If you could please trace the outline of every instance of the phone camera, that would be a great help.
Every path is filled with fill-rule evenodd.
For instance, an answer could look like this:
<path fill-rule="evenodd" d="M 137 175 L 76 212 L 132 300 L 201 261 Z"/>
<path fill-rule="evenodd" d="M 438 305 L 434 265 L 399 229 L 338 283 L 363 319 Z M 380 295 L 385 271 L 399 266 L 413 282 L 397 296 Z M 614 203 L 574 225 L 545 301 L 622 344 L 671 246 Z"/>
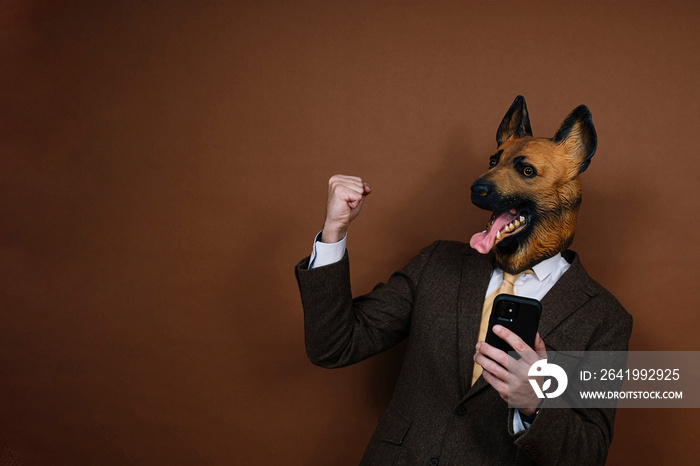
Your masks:
<path fill-rule="evenodd" d="M 517 317 L 518 313 L 519 303 L 514 302 L 505 300 L 499 303 L 497 315 L 498 319 L 502 321 L 513 322 Z"/>

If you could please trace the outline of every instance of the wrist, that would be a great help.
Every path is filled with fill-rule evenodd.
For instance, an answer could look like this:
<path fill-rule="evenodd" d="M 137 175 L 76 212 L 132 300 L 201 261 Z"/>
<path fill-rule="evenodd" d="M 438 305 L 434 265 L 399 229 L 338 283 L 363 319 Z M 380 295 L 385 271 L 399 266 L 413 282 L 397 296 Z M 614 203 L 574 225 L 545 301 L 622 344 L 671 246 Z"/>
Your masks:
<path fill-rule="evenodd" d="M 347 227 L 343 227 L 326 222 L 323 227 L 321 238 L 321 242 L 326 243 L 335 243 L 339 241 L 345 237 L 347 231 Z"/>
<path fill-rule="evenodd" d="M 532 424 L 540 410 L 539 408 L 530 408 L 528 409 L 519 409 L 520 416 L 522 421 L 528 423 L 528 424 Z"/>

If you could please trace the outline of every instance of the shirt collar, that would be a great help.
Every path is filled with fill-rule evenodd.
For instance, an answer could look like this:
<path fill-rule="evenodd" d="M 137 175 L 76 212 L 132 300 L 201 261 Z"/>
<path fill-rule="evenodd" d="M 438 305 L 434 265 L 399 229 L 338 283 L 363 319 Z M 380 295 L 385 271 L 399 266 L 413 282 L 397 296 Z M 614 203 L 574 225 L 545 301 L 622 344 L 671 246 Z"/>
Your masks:
<path fill-rule="evenodd" d="M 535 275 L 539 281 L 543 281 L 557 268 L 559 263 L 562 259 L 562 255 L 563 254 L 559 253 L 554 256 L 544 260 L 533 266 L 532 269 Z"/>

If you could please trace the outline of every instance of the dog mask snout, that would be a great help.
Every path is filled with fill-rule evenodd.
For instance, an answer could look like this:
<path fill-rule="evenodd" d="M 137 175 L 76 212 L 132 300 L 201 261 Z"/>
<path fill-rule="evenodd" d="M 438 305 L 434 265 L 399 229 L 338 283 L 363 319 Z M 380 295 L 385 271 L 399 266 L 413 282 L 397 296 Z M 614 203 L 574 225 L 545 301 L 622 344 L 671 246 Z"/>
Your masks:
<path fill-rule="evenodd" d="M 473 204 L 479 205 L 479 201 L 483 201 L 494 191 L 494 187 L 492 183 L 486 181 L 481 178 L 479 178 L 472 184 L 471 189 L 471 196 Z"/>

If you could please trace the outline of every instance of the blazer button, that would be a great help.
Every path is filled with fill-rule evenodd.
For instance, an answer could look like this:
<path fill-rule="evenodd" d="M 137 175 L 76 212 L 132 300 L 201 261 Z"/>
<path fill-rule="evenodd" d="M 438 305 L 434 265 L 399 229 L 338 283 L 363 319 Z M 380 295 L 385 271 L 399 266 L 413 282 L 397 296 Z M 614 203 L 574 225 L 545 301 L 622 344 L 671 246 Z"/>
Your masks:
<path fill-rule="evenodd" d="M 465 408 L 462 404 L 455 409 L 455 414 L 461 417 L 466 415 L 467 411 L 466 406 Z"/>
<path fill-rule="evenodd" d="M 431 458 L 429 462 L 430 466 L 438 466 L 439 462 L 439 458 L 435 457 L 433 458 Z"/>

